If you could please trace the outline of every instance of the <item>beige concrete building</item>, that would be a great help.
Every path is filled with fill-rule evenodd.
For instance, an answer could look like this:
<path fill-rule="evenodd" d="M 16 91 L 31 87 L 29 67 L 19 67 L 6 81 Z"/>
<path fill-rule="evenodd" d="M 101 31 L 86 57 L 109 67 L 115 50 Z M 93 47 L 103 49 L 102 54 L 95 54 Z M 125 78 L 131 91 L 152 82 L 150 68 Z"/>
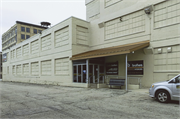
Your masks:
<path fill-rule="evenodd" d="M 87 21 L 82 20 L 74 17 L 71 17 L 44 31 L 40 34 L 35 35 L 29 39 L 3 52 L 3 54 L 7 52 L 7 62 L 3 62 L 3 81 L 8 81 L 23 82 L 43 84 L 50 84 L 67 86 L 86 87 L 94 86 L 100 88 L 109 86 L 105 84 L 108 83 L 110 78 L 119 78 L 126 79 L 129 89 L 146 87 L 150 87 L 152 83 L 167 80 L 180 73 L 180 1 L 178 0 L 130 0 L 86 0 L 87 16 Z"/>
<path fill-rule="evenodd" d="M 32 36 L 40 32 L 45 29 L 47 28 L 39 25 L 38 25 L 27 23 L 19 21 L 16 21 L 16 24 L 12 26 L 9 30 L 2 35 L 2 49 L 3 51 L 10 48 L 15 45 L 25 40 L 30 38 Z"/>

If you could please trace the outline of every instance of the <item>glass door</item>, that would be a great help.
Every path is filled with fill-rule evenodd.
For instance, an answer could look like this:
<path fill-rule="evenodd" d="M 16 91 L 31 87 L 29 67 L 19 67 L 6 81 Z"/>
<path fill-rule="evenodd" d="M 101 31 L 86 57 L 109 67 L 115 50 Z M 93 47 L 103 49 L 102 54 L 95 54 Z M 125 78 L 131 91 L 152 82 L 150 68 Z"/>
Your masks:
<path fill-rule="evenodd" d="M 76 82 L 80 83 L 81 81 L 81 74 L 82 68 L 81 70 L 81 65 L 78 65 L 78 81 Z"/>
<path fill-rule="evenodd" d="M 93 83 L 93 76 L 94 78 L 93 73 L 93 65 L 89 65 L 89 83 Z"/>
<path fill-rule="evenodd" d="M 104 83 L 105 75 L 105 66 L 104 65 L 100 65 L 99 68 L 99 83 Z"/>
<path fill-rule="evenodd" d="M 98 69 L 99 71 L 98 66 L 99 65 L 94 65 L 94 83 L 97 83 L 98 81 L 99 75 L 98 74 Z"/>
<path fill-rule="evenodd" d="M 86 77 L 87 73 L 86 69 L 86 65 L 83 65 L 83 76 L 82 74 L 83 78 L 83 81 L 81 82 L 86 83 Z"/>

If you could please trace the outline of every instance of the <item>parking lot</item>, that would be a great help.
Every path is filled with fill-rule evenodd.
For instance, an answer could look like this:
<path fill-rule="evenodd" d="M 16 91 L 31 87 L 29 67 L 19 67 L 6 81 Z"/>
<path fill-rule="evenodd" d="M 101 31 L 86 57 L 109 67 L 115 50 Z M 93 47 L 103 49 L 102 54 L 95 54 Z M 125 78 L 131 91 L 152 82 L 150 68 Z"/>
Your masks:
<path fill-rule="evenodd" d="M 116 89 L 99 89 L 79 88 L 67 87 L 47 85 L 25 84 L 21 83 L 3 82 L 1 80 L 0 85 L 0 118 L 25 119 L 33 119 L 37 118 L 48 119 L 68 118 L 69 119 L 73 118 L 92 119 L 90 118 L 97 119 L 103 119 L 101 118 L 110 119 L 153 119 L 151 118 L 158 119 L 179 119 L 179 114 L 180 110 L 179 106 L 179 102 L 175 101 L 171 101 L 170 103 L 162 104 L 153 99 L 148 96 L 148 89 L 130 90 L 127 94 L 124 90 Z"/>

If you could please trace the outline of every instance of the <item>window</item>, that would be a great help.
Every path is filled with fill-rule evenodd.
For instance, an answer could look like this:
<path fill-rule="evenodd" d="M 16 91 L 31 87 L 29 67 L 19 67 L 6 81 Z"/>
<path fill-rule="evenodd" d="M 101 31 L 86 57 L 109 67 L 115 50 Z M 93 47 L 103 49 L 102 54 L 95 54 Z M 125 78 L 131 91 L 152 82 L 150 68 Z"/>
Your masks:
<path fill-rule="evenodd" d="M 180 76 L 176 77 L 175 81 L 176 83 L 180 83 Z"/>
<path fill-rule="evenodd" d="M 37 34 L 37 29 L 34 29 L 34 34 Z"/>
<path fill-rule="evenodd" d="M 26 39 L 30 38 L 30 35 L 26 35 Z"/>
<path fill-rule="evenodd" d="M 21 34 L 21 39 L 25 39 L 25 35 L 23 34 Z"/>
<path fill-rule="evenodd" d="M 15 33 L 17 34 L 17 26 L 15 29 Z"/>
<path fill-rule="evenodd" d="M 41 33 L 42 31 L 43 30 L 38 30 L 38 33 Z"/>
<path fill-rule="evenodd" d="M 26 32 L 30 33 L 30 28 L 26 28 Z"/>
<path fill-rule="evenodd" d="M 24 32 L 25 32 L 25 27 L 21 27 L 21 31 Z"/>

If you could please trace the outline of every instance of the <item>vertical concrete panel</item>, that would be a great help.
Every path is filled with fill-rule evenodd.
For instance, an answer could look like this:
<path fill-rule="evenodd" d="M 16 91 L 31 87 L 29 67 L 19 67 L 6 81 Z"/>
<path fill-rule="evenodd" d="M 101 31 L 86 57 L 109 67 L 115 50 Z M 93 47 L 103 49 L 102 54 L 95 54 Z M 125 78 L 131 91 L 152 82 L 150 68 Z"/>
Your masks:
<path fill-rule="evenodd" d="M 69 44 L 69 26 L 68 26 L 66 27 L 65 27 L 57 31 L 55 31 L 55 47 L 57 47 L 64 46 Z"/>
<path fill-rule="evenodd" d="M 47 35 L 41 38 L 41 51 L 44 51 L 52 49 L 51 48 L 51 34 Z"/>

